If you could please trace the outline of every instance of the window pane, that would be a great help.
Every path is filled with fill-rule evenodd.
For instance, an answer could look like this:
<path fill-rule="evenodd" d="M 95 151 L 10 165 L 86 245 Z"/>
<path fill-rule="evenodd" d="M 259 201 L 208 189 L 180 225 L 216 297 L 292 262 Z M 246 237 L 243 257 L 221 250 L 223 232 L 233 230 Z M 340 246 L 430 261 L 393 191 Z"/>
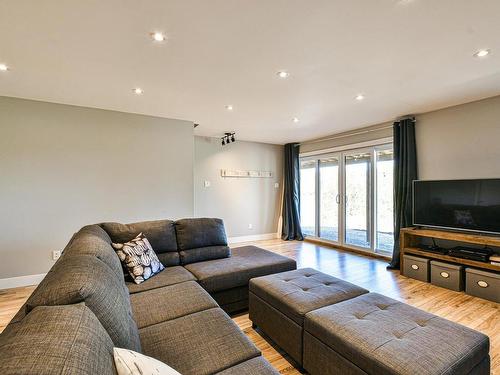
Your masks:
<path fill-rule="evenodd" d="M 381 150 L 376 152 L 377 158 L 377 211 L 376 215 L 377 229 L 376 238 L 377 242 L 376 249 L 383 251 L 392 252 L 394 241 L 393 202 L 393 149 Z"/>
<path fill-rule="evenodd" d="M 334 241 L 338 241 L 338 212 L 339 208 L 338 203 L 339 185 L 338 181 L 339 161 L 338 157 L 332 157 L 319 160 L 320 206 L 320 237 L 326 239 Z"/>
<path fill-rule="evenodd" d="M 300 214 L 302 233 L 305 235 L 315 236 L 315 171 L 316 161 L 312 160 L 301 161 L 300 176 Z"/>
<path fill-rule="evenodd" d="M 362 247 L 370 248 L 370 239 L 369 230 L 370 226 L 369 219 L 369 209 L 370 179 L 370 163 L 371 157 L 370 153 L 359 153 L 345 156 L 345 175 L 346 197 L 346 210 L 345 214 L 346 222 L 346 227 L 345 240 L 346 244 Z"/>

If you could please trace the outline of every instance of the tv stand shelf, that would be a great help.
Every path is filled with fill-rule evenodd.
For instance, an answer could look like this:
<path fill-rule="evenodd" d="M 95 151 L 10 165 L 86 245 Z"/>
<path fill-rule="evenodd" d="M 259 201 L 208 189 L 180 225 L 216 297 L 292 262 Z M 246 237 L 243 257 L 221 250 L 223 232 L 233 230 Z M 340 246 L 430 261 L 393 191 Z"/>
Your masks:
<path fill-rule="evenodd" d="M 474 234 L 461 233 L 449 231 L 425 229 L 411 227 L 401 229 L 400 236 L 400 250 L 401 274 L 403 269 L 404 254 L 409 254 L 421 256 L 431 259 L 442 260 L 451 263 L 460 264 L 480 269 L 490 270 L 500 272 L 500 266 L 490 264 L 490 263 L 460 258 L 428 251 L 417 247 L 422 238 L 430 238 L 447 240 L 472 244 L 476 244 L 496 247 L 500 247 L 500 237 Z"/>

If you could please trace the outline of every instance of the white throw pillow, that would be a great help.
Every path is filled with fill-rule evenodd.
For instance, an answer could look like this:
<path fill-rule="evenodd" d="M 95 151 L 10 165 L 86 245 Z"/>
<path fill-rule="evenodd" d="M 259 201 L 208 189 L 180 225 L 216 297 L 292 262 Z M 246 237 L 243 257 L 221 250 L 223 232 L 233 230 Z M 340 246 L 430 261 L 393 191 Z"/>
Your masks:
<path fill-rule="evenodd" d="M 114 360 L 118 375 L 181 375 L 181 374 L 162 362 L 155 359 L 133 351 L 131 350 L 119 348 L 114 348 Z"/>

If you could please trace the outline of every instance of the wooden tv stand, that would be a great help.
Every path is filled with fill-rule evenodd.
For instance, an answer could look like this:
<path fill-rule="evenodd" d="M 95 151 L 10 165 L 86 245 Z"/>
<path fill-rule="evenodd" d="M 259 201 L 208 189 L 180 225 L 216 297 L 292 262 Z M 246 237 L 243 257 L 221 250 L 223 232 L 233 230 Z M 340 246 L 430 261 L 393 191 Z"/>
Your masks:
<path fill-rule="evenodd" d="M 500 272 L 500 266 L 490 264 L 490 263 L 460 258 L 427 251 L 417 247 L 422 238 L 432 238 L 472 244 L 476 244 L 496 247 L 500 247 L 500 237 L 496 236 L 492 236 L 475 234 L 471 234 L 441 230 L 423 229 L 412 227 L 401 229 L 400 236 L 400 274 L 404 269 L 403 265 L 404 259 L 404 254 L 408 254 L 420 256 L 431 259 L 442 260 L 451 263 L 459 264 L 476 268 Z"/>

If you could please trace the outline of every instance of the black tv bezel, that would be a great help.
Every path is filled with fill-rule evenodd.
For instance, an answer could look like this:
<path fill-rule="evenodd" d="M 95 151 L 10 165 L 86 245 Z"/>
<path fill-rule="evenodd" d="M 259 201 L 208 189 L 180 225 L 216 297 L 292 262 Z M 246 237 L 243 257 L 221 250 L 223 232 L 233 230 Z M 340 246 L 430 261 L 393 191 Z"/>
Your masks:
<path fill-rule="evenodd" d="M 432 182 L 467 181 L 481 181 L 496 180 L 500 182 L 500 178 L 480 178 L 478 179 L 455 179 L 425 180 L 413 180 L 412 185 L 412 218 L 413 226 L 427 228 L 445 229 L 450 230 L 456 232 L 463 232 L 472 233 L 485 234 L 497 236 L 500 236 L 500 231 L 496 232 L 488 231 L 484 231 L 471 229 L 467 229 L 455 227 L 438 226 L 434 225 L 416 223 L 415 216 L 415 184 L 418 182 Z"/>

